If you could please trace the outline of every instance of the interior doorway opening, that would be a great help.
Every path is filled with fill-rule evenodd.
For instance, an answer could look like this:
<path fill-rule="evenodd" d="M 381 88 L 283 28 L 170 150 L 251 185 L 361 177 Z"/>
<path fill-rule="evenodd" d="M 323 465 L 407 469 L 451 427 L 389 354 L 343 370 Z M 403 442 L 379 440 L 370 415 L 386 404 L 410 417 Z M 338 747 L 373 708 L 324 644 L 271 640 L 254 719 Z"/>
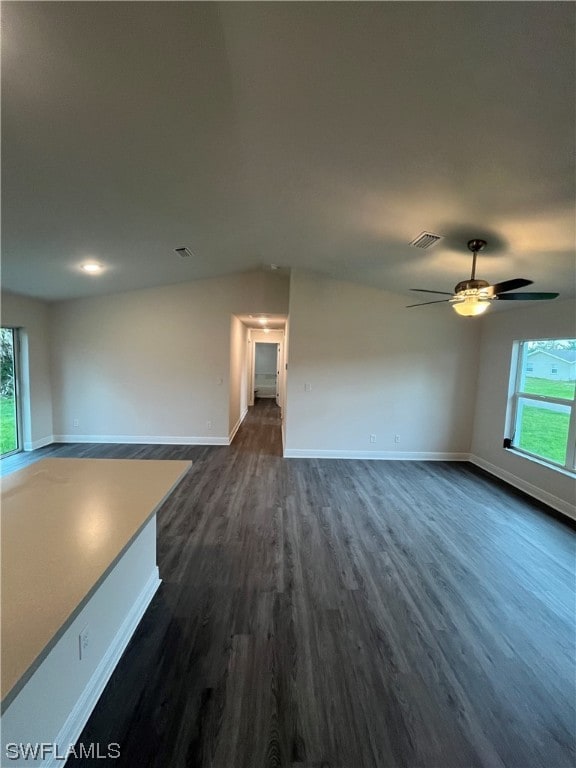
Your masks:
<path fill-rule="evenodd" d="M 244 314 L 231 316 L 230 345 L 229 422 L 229 433 L 228 442 L 231 444 L 244 419 L 255 405 L 257 400 L 260 406 L 259 413 L 265 413 L 264 420 L 272 422 L 277 419 L 284 425 L 287 359 L 286 354 L 287 341 L 286 337 L 287 319 L 285 315 Z M 257 362 L 256 350 L 257 344 L 259 349 Z"/>
<path fill-rule="evenodd" d="M 259 342 L 255 342 L 254 361 L 254 399 L 275 399 L 277 402 L 278 394 L 278 380 L 279 374 L 278 365 L 279 343 Z"/>
<path fill-rule="evenodd" d="M 282 412 L 284 408 L 286 369 L 285 352 L 285 341 L 284 328 L 265 330 L 259 329 L 250 329 L 249 336 L 250 359 L 249 364 L 249 405 L 254 406 L 257 400 L 270 404 L 275 402 Z"/>

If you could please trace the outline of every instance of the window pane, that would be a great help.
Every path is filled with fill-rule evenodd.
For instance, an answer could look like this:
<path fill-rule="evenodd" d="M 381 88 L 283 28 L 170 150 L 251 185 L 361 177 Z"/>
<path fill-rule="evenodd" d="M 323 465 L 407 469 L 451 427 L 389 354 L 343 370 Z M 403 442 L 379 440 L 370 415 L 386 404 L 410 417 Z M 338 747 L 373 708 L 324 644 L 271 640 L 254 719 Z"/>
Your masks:
<path fill-rule="evenodd" d="M 514 442 L 520 448 L 528 452 L 564 465 L 566 461 L 567 444 L 571 406 L 542 402 L 542 403 L 519 397 L 518 408 L 518 416 L 516 426 L 516 434 Z"/>
<path fill-rule="evenodd" d="M 14 351 L 14 334 L 12 329 L 2 328 L 0 338 L 0 453 L 4 454 L 17 450 L 18 446 L 15 389 Z"/>
<path fill-rule="evenodd" d="M 528 341 L 523 346 L 520 391 L 543 396 L 573 400 L 575 395 L 576 375 L 576 340 L 568 339 L 564 340 L 550 340 Z"/>

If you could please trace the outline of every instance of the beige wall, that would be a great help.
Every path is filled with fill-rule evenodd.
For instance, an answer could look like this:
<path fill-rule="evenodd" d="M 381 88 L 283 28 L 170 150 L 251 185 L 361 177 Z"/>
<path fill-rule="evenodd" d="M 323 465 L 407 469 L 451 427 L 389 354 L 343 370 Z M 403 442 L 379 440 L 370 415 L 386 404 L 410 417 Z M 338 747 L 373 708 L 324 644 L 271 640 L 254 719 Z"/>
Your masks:
<path fill-rule="evenodd" d="M 439 458 L 444 454 L 466 454 L 470 448 L 476 384 L 479 325 L 468 318 L 461 318 L 443 306 L 406 309 L 407 298 L 356 284 L 337 281 L 302 272 L 293 272 L 290 293 L 290 339 L 285 446 L 286 455 L 365 455 L 374 457 L 394 454 L 427 455 Z M 370 434 L 376 434 L 376 442 L 370 443 Z"/>
<path fill-rule="evenodd" d="M 503 448 L 512 349 L 513 341 L 525 339 L 552 338 L 576 338 L 576 305 L 574 301 L 555 301 L 492 313 L 481 320 L 482 327 L 478 389 L 476 401 L 474 435 L 472 450 L 476 463 L 541 499 L 567 514 L 574 516 L 575 487 L 574 478 L 514 453 Z"/>
<path fill-rule="evenodd" d="M 235 315 L 231 319 L 230 342 L 230 387 L 229 410 L 229 435 L 233 437 L 247 412 L 248 404 L 248 329 Z"/>
<path fill-rule="evenodd" d="M 280 275 L 257 272 L 140 291 L 57 303 L 51 312 L 54 408 L 54 432 L 60 439 L 141 442 L 189 442 L 224 444 L 228 442 L 230 423 L 230 352 L 231 314 L 258 313 L 286 313 L 288 300 L 288 279 Z M 80 425 L 74 428 L 74 419 L 78 419 Z"/>
<path fill-rule="evenodd" d="M 287 316 L 284 332 L 284 377 L 283 399 L 282 406 L 282 441 L 283 451 L 286 447 L 286 426 L 288 415 L 288 397 L 287 393 L 289 373 L 289 349 L 290 327 L 290 316 Z"/>
<path fill-rule="evenodd" d="M 1 321 L 3 326 L 21 328 L 21 372 L 21 390 L 23 446 L 27 450 L 47 444 L 52 441 L 53 428 L 52 421 L 52 395 L 51 390 L 48 327 L 48 304 L 38 300 L 3 292 L 1 306 Z"/>

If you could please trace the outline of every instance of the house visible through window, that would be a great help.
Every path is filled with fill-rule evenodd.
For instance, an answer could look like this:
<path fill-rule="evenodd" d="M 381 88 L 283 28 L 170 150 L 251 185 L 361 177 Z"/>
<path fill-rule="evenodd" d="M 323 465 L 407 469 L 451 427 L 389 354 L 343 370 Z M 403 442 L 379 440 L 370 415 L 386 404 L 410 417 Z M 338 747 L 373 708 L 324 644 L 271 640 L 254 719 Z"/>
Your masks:
<path fill-rule="evenodd" d="M 574 471 L 576 463 L 576 339 L 548 339 L 544 340 L 524 340 L 516 343 L 508 417 L 510 447 L 529 455 L 535 456 L 553 465 Z"/>

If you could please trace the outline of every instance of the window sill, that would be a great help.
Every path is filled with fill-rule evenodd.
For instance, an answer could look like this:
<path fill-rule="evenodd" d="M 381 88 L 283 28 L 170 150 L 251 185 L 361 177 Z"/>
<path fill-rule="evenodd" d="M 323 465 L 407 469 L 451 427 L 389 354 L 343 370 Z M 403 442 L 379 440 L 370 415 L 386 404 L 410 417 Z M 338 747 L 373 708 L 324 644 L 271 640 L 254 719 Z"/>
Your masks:
<path fill-rule="evenodd" d="M 576 471 L 571 471 L 565 468 L 541 458 L 534 456 L 514 447 L 504 449 L 504 450 L 515 455 L 528 460 L 564 475 L 572 479 L 576 479 Z"/>

